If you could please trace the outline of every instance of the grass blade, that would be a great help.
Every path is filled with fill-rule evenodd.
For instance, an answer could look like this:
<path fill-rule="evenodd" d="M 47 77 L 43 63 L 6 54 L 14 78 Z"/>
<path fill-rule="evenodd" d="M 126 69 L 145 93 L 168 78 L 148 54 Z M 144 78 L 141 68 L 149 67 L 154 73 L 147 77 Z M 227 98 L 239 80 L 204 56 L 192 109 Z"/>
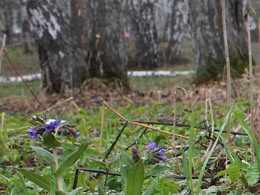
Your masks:
<path fill-rule="evenodd" d="M 204 161 L 202 169 L 201 169 L 198 181 L 196 192 L 197 195 L 200 193 L 201 184 L 202 182 L 202 178 L 204 174 L 206 166 L 208 162 L 214 151 L 219 139 L 220 139 L 222 132 L 224 131 L 229 120 L 230 115 L 231 111 L 230 109 L 225 119 L 223 124 L 222 125 L 215 141 L 205 161 Z"/>
<path fill-rule="evenodd" d="M 260 148 L 258 143 L 252 131 L 248 125 L 246 124 L 240 112 L 237 110 L 236 112 L 235 110 L 235 115 L 239 122 L 242 128 L 247 134 L 254 147 L 256 155 L 256 159 L 258 164 L 258 169 L 260 173 Z"/>

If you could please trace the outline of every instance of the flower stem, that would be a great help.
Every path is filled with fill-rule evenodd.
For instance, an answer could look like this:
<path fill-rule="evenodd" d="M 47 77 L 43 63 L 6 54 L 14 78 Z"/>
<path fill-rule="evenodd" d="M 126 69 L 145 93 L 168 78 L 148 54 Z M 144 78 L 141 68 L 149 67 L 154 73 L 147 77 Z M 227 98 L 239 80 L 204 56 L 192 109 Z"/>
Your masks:
<path fill-rule="evenodd" d="M 57 171 L 59 167 L 57 152 L 57 148 L 53 148 L 53 157 L 55 165 L 55 171 Z M 59 176 L 55 179 L 57 179 L 57 185 L 58 191 L 62 192 L 63 190 L 62 180 L 62 176 Z"/>

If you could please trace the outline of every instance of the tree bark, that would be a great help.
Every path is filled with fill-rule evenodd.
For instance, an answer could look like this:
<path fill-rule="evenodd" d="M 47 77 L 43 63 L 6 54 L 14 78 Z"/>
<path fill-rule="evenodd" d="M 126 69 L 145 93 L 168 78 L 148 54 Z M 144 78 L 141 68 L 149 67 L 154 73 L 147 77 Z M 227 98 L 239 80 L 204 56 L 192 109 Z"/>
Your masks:
<path fill-rule="evenodd" d="M 195 1 L 189 1 L 189 5 L 190 15 L 189 20 L 191 28 L 191 39 L 197 65 L 197 73 L 195 83 L 199 84 L 214 79 L 219 79 L 222 75 L 225 62 L 224 49 L 223 33 L 221 21 L 221 8 L 220 1 L 210 0 L 205 1 L 203 0 L 197 0 Z M 248 58 L 245 32 L 243 27 L 244 23 L 243 14 L 243 2 L 239 0 L 230 0 L 226 2 L 227 13 L 226 22 L 228 27 L 227 31 L 231 66 L 231 72 L 232 76 L 237 76 L 241 75 L 248 64 L 247 60 Z"/>
<path fill-rule="evenodd" d="M 132 26 L 136 41 L 135 46 L 136 44 L 136 56 L 139 69 L 154 69 L 159 67 L 161 63 L 160 49 L 158 44 L 157 35 L 157 30 L 155 25 L 154 14 L 154 0 L 130 0 L 129 3 L 130 14 Z"/>
<path fill-rule="evenodd" d="M 184 7 L 186 2 L 182 0 L 173 0 L 172 2 L 169 23 L 169 33 L 168 44 L 166 49 L 166 53 L 167 63 L 174 64 L 176 64 L 181 58 L 181 49 L 183 40 L 185 24 L 185 11 Z"/>
<path fill-rule="evenodd" d="M 88 73 L 82 49 L 77 45 L 77 41 L 71 29 L 70 19 L 66 11 L 63 1 L 55 0 L 50 1 L 46 0 L 30 0 L 27 7 L 30 19 L 32 30 L 39 48 L 40 65 L 42 72 L 42 89 L 48 93 L 60 93 L 65 91 L 69 87 L 80 85 L 87 76 L 88 78 Z"/>
<path fill-rule="evenodd" d="M 96 77 L 102 77 L 106 79 L 119 79 L 126 88 L 129 88 L 127 73 L 127 55 L 123 38 L 123 30 L 120 19 L 122 13 L 121 10 L 121 5 L 119 0 L 103 0 L 97 1 L 93 0 L 88 2 L 88 6 L 91 10 L 89 11 L 90 15 L 89 32 L 90 30 L 89 36 L 88 59 L 91 68 L 90 70 L 91 76 Z"/>

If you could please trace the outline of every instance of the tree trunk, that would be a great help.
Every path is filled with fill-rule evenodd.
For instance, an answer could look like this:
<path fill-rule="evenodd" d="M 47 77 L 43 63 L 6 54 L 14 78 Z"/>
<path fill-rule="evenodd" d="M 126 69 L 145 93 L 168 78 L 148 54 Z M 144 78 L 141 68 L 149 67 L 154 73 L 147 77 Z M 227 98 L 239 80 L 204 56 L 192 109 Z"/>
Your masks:
<path fill-rule="evenodd" d="M 33 52 L 34 48 L 33 47 L 33 39 L 31 33 L 30 26 L 27 9 L 26 7 L 27 5 L 27 0 L 21 0 L 21 13 L 22 31 L 22 40 L 24 49 L 24 53 L 28 53 Z"/>
<path fill-rule="evenodd" d="M 172 64 L 176 64 L 181 58 L 181 50 L 183 39 L 185 24 L 185 11 L 186 11 L 184 7 L 186 3 L 182 0 L 173 0 L 171 6 L 171 10 L 169 22 L 169 35 L 168 44 L 166 49 L 166 53 L 167 63 Z"/>
<path fill-rule="evenodd" d="M 222 74 L 225 63 L 223 33 L 221 18 L 221 8 L 220 1 L 210 0 L 205 1 L 203 0 L 198 0 L 194 1 L 189 1 L 190 18 L 191 34 L 191 39 L 197 65 L 197 73 L 195 83 L 199 84 L 214 79 L 218 79 Z M 244 23 L 243 14 L 243 3 L 239 0 L 230 0 L 226 1 L 227 15 L 226 20 L 228 28 L 227 30 L 231 67 L 231 72 L 233 76 L 241 75 L 248 64 L 247 59 L 248 59 L 246 39 L 245 32 L 243 27 Z"/>
<path fill-rule="evenodd" d="M 123 30 L 120 19 L 122 13 L 121 10 L 121 5 L 119 0 L 102 0 L 98 1 L 94 0 L 89 2 L 88 7 L 92 9 L 88 12 L 91 14 L 89 19 L 90 21 L 90 27 L 88 55 L 88 61 L 90 65 L 91 69 L 90 70 L 91 76 L 102 77 L 106 79 L 114 78 L 118 79 L 123 83 L 124 87 L 129 88 L 126 65 L 127 65 L 127 55 L 123 38 Z"/>
<path fill-rule="evenodd" d="M 66 13 L 63 1 L 55 0 L 50 1 L 46 0 L 30 0 L 28 4 L 28 11 L 31 25 L 37 44 L 38 42 L 39 50 L 40 64 L 42 72 L 42 89 L 48 93 L 60 93 L 65 91 L 69 87 L 80 85 L 87 76 L 88 78 L 88 73 L 84 58 L 83 51 L 77 46 L 77 42 L 70 25 L 70 19 L 67 13 Z"/>
<path fill-rule="evenodd" d="M 136 56 L 139 69 L 154 69 L 159 67 L 161 62 L 160 49 L 158 44 L 157 35 L 157 30 L 155 25 L 154 16 L 154 0 L 129 0 L 131 22 L 136 41 L 135 46 L 136 44 Z"/>

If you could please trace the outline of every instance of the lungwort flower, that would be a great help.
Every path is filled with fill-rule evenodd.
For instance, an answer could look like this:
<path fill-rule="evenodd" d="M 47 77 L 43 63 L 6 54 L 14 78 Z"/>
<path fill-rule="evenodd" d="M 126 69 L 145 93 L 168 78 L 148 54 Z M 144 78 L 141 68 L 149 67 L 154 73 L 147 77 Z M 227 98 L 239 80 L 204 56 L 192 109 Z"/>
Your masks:
<path fill-rule="evenodd" d="M 35 129 L 28 129 L 27 132 L 32 138 L 36 139 L 40 136 L 39 135 Z"/>
<path fill-rule="evenodd" d="M 146 149 L 143 152 L 144 156 L 143 158 L 147 163 L 148 164 L 153 164 L 161 162 L 159 161 L 166 162 L 167 158 L 165 155 L 165 149 L 161 148 L 163 147 L 158 147 L 156 143 L 154 142 L 150 142 L 146 145 Z M 140 158 L 140 153 L 137 148 L 132 148 L 132 158 L 134 162 L 137 162 Z"/>
<path fill-rule="evenodd" d="M 42 118 L 37 116 L 33 116 L 32 118 L 32 122 L 35 124 L 37 124 L 37 126 L 27 130 L 27 133 L 33 138 L 37 138 L 41 135 L 46 131 L 53 134 L 58 135 L 65 135 L 65 136 L 69 135 L 73 135 L 74 137 L 78 137 L 80 134 L 81 133 L 74 129 L 75 126 L 74 125 L 70 125 L 64 120 L 51 119 L 45 120 Z"/>

